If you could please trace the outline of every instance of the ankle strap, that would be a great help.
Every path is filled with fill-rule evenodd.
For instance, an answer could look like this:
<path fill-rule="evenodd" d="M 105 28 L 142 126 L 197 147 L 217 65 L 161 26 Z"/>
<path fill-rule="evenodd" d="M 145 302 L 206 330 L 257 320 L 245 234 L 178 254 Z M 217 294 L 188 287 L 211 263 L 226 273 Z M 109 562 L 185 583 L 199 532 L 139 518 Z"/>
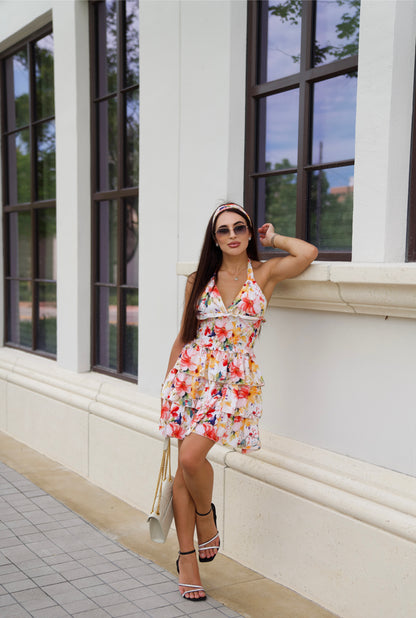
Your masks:
<path fill-rule="evenodd" d="M 198 516 L 202 517 L 206 516 L 210 514 L 212 510 L 212 506 L 211 506 L 208 512 L 203 514 L 202 514 L 197 511 L 195 511 Z"/>
<path fill-rule="evenodd" d="M 195 553 L 195 549 L 193 549 L 193 550 L 185 552 L 183 552 L 179 551 L 179 554 L 182 555 L 188 555 L 194 553 Z"/>

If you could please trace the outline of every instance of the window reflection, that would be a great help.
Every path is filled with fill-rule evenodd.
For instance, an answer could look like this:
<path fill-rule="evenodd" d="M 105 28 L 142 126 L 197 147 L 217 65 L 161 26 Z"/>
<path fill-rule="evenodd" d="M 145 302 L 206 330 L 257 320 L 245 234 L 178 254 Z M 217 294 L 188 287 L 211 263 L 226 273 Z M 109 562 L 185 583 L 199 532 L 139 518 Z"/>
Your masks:
<path fill-rule="evenodd" d="M 56 280 L 56 216 L 55 209 L 48 208 L 37 211 L 38 250 L 38 277 L 43 279 Z"/>
<path fill-rule="evenodd" d="M 125 201 L 125 238 L 124 242 L 125 248 L 125 263 L 126 267 L 125 280 L 127 285 L 138 286 L 138 201 L 136 197 Z"/>
<path fill-rule="evenodd" d="M 41 119 L 54 115 L 54 73 L 53 50 L 53 35 L 51 34 L 37 41 L 35 45 L 35 90 L 36 112 L 36 119 Z"/>
<path fill-rule="evenodd" d="M 314 84 L 313 126 L 312 163 L 316 164 L 324 162 L 345 160 L 354 158 L 355 148 L 356 83 L 357 78 L 353 75 L 346 74 Z"/>
<path fill-rule="evenodd" d="M 125 85 L 130 86 L 139 83 L 139 8 L 137 0 L 126 0 L 126 62 Z"/>
<path fill-rule="evenodd" d="M 11 213 L 8 217 L 9 224 L 8 228 L 9 248 L 9 274 L 11 277 L 30 278 L 32 273 L 31 270 L 32 246 L 31 237 L 32 230 L 31 221 L 31 212 L 20 212 L 18 213 Z"/>
<path fill-rule="evenodd" d="M 109 369 L 117 370 L 117 291 L 114 287 L 98 287 L 97 293 L 98 297 L 98 313 L 99 317 L 97 327 L 98 332 L 96 341 L 97 349 L 96 351 L 98 364 Z"/>
<path fill-rule="evenodd" d="M 38 309 L 39 313 L 37 327 L 37 349 L 50 354 L 56 354 L 56 328 L 57 324 L 56 283 L 38 283 L 38 300 L 39 304 Z"/>
<path fill-rule="evenodd" d="M 56 192 L 55 143 L 55 121 L 51 121 L 42 123 L 36 126 L 36 143 L 37 199 L 39 200 L 54 199 Z"/>
<path fill-rule="evenodd" d="M 313 172 L 310 177 L 310 196 L 311 204 L 309 224 L 309 239 L 321 250 L 332 250 L 351 251 L 353 202 L 354 180 L 354 165 L 330 169 L 325 169 Z"/>
<path fill-rule="evenodd" d="M 278 2 L 271 0 L 268 4 L 268 12 L 267 19 L 261 19 L 261 38 L 263 45 L 259 79 L 260 82 L 274 80 L 298 72 L 299 68 L 301 33 L 301 26 L 299 2 L 295 0 Z"/>
<path fill-rule="evenodd" d="M 281 234 L 292 237 L 296 236 L 296 206 L 297 184 L 297 174 L 283 174 L 259 180 L 259 190 L 264 191 L 265 207 L 265 221 L 272 223 Z"/>
<path fill-rule="evenodd" d="M 98 154 L 99 158 L 98 179 L 99 190 L 117 189 L 117 165 L 118 159 L 117 126 L 117 98 L 113 97 L 98 104 Z"/>
<path fill-rule="evenodd" d="M 287 161 L 287 167 L 295 167 L 297 163 L 299 91 L 298 88 L 267 97 L 266 101 L 265 144 L 265 169 L 279 169 L 283 161 Z M 262 165 L 258 167 L 262 172 Z"/>
<path fill-rule="evenodd" d="M 11 280 L 8 286 L 8 307 L 9 319 L 7 325 L 7 335 L 8 341 L 13 343 L 22 347 L 31 348 L 32 344 L 32 289 L 31 282 L 24 281 L 20 281 Z"/>
<path fill-rule="evenodd" d="M 29 72 L 27 52 L 26 47 L 9 58 L 5 62 L 5 68 L 6 80 L 10 87 L 6 89 L 6 100 L 7 129 L 10 130 L 24 126 L 29 123 Z"/>
<path fill-rule="evenodd" d="M 31 179 L 29 130 L 25 129 L 17 133 L 13 134 L 8 137 L 8 198 L 9 204 L 29 203 L 31 199 L 31 190 L 30 183 Z"/>
<path fill-rule="evenodd" d="M 316 5 L 315 34 L 315 42 L 313 50 L 314 62 L 314 66 L 318 66 L 328 62 L 341 59 L 358 53 L 358 44 L 360 9 L 360 0 L 317 0 Z"/>
<path fill-rule="evenodd" d="M 98 280 L 102 283 L 117 283 L 117 241 L 118 215 L 117 200 L 107 200 L 101 202 L 97 205 L 98 213 Z"/>
<path fill-rule="evenodd" d="M 125 323 L 124 342 L 123 348 L 124 350 L 124 368 L 125 372 L 133 376 L 137 375 L 138 367 L 138 291 L 136 290 L 124 290 Z"/>
<path fill-rule="evenodd" d="M 138 185 L 139 163 L 139 90 L 135 89 L 125 95 L 126 107 L 125 147 L 125 182 L 127 187 Z"/>
<path fill-rule="evenodd" d="M 98 62 L 97 71 L 98 96 L 104 96 L 105 94 L 115 92 L 117 88 L 117 9 L 119 3 L 115 0 L 106 0 L 106 2 L 101 2 L 97 3 L 97 14 L 98 28 L 101 34 L 97 41 L 98 49 L 97 58 Z"/>

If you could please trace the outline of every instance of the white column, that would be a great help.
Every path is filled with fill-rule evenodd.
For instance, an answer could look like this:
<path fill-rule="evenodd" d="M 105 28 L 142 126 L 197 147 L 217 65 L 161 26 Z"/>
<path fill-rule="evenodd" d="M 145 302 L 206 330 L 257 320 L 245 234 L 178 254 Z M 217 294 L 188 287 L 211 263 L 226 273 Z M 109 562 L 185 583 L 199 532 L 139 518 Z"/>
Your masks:
<path fill-rule="evenodd" d="M 90 292 L 91 271 L 90 248 L 91 244 L 90 205 L 90 112 L 88 3 L 76 0 L 54 4 L 53 22 L 55 49 L 55 83 L 57 208 L 57 294 L 58 316 L 57 336 L 58 364 L 73 371 L 87 371 L 90 367 Z"/>
<path fill-rule="evenodd" d="M 405 260 L 409 167 L 414 71 L 416 19 L 416 3 L 412 0 L 362 0 L 361 7 L 359 61 L 357 99 L 356 149 L 353 236 L 353 260 L 360 262 L 400 262 Z"/>

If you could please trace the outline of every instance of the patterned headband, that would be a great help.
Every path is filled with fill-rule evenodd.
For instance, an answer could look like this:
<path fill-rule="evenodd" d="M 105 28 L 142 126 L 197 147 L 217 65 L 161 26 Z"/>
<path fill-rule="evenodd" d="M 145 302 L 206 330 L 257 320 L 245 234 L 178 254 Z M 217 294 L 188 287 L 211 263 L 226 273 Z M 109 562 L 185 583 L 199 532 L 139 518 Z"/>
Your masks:
<path fill-rule="evenodd" d="M 229 210 L 233 210 L 235 209 L 241 211 L 249 221 L 252 227 L 252 223 L 250 217 L 246 211 L 240 205 L 233 203 L 226 203 L 228 204 L 223 204 L 218 207 L 214 213 L 212 220 L 212 227 L 214 228 L 217 217 L 223 212 Z"/>

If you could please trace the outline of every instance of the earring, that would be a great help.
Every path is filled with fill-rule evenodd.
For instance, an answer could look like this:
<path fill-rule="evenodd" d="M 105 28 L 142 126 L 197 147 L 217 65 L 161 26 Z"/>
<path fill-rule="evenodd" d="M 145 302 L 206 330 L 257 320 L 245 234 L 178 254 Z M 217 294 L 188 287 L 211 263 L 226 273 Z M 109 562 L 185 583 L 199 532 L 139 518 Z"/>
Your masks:
<path fill-rule="evenodd" d="M 251 241 L 251 237 L 249 237 L 249 241 Z"/>
<path fill-rule="evenodd" d="M 220 245 L 216 242 L 215 245 L 217 247 Z"/>

